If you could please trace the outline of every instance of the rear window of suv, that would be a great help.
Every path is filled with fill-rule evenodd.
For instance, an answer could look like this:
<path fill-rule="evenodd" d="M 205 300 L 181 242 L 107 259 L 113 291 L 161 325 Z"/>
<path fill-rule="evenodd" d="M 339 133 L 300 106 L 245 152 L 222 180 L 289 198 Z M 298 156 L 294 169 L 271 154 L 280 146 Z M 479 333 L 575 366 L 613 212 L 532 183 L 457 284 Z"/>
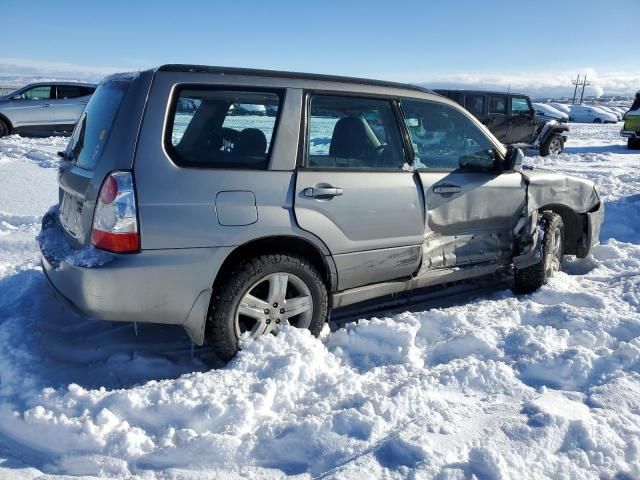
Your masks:
<path fill-rule="evenodd" d="M 112 81 L 99 86 L 89 101 L 73 133 L 67 149 L 67 154 L 71 160 L 75 160 L 77 166 L 92 171 L 99 159 L 109 138 L 109 134 L 123 98 L 130 83 L 119 81 Z"/>
<path fill-rule="evenodd" d="M 184 87 L 179 91 L 173 102 L 165 144 L 167 151 L 172 159 L 178 166 L 187 167 L 238 169 L 267 169 L 281 102 L 281 92 L 236 90 L 216 87 Z"/>

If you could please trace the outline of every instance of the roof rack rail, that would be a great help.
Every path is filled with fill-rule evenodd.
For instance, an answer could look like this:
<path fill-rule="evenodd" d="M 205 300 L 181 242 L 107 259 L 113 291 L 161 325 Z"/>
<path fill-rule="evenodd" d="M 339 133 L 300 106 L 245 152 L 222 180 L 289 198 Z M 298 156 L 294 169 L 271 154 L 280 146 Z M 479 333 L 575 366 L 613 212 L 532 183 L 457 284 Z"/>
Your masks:
<path fill-rule="evenodd" d="M 434 93 L 426 88 L 411 84 L 354 77 L 320 74 L 259 69 L 199 65 L 179 64 L 167 64 L 158 67 L 157 71 L 202 73 L 225 74 L 257 76 L 299 79 L 361 84 L 412 90 L 428 93 Z"/>

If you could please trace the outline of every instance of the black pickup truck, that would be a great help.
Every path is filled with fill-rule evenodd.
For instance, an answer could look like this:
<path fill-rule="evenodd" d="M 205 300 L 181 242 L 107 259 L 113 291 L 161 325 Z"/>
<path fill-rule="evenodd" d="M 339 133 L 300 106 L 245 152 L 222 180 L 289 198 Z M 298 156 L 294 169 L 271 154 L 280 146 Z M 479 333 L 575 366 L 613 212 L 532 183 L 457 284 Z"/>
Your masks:
<path fill-rule="evenodd" d="M 502 143 L 515 145 L 527 148 L 537 148 L 542 156 L 562 153 L 569 128 L 565 125 L 553 121 L 549 121 L 536 117 L 530 98 L 526 95 L 514 93 L 480 91 L 474 90 L 453 90 L 435 89 L 436 92 L 455 101 L 464 107 L 484 124 Z"/>

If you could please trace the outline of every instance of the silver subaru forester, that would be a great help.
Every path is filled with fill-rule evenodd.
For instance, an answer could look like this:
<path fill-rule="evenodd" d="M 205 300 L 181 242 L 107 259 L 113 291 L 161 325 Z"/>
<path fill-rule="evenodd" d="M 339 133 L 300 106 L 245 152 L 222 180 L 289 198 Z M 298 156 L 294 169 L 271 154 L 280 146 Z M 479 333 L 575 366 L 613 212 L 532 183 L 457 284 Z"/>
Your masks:
<path fill-rule="evenodd" d="M 60 202 L 45 215 L 40 240 L 44 273 L 57 295 L 81 314 L 97 319 L 182 324 L 194 344 L 208 343 L 221 358 L 230 359 L 239 350 L 240 340 L 278 331 L 282 324 L 305 328 L 318 335 L 331 309 L 404 291 L 484 275 L 513 265 L 516 292 L 532 292 L 562 267 L 563 255 L 587 256 L 598 239 L 604 209 L 596 187 L 588 180 L 522 167 L 522 151 L 501 145 L 482 124 L 457 104 L 421 87 L 362 79 L 272 71 L 187 65 L 166 65 L 153 70 L 107 77 L 99 86 L 82 115 L 63 157 L 59 171 Z"/>

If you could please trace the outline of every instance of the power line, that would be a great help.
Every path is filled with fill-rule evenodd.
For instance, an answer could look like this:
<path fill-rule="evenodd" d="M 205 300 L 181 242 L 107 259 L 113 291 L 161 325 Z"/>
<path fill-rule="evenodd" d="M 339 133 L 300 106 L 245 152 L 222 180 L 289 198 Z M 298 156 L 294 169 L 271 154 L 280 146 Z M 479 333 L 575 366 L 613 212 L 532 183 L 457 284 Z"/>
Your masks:
<path fill-rule="evenodd" d="M 592 83 L 588 81 L 587 80 L 586 74 L 585 77 L 583 81 L 582 88 L 580 103 L 582 104 L 583 99 L 584 95 L 585 86 L 589 85 Z"/>
<path fill-rule="evenodd" d="M 592 84 L 587 79 L 587 75 L 585 75 L 581 82 L 579 74 L 576 79 L 571 81 L 574 86 L 574 93 L 573 97 L 572 104 L 576 105 L 577 91 L 580 86 L 581 88 L 580 104 L 583 102 L 585 87 Z"/>
<path fill-rule="evenodd" d="M 578 86 L 580 83 L 580 75 L 578 75 L 576 80 L 572 80 L 572 84 L 575 86 L 574 91 L 574 93 L 572 103 L 573 104 L 575 105 L 576 101 L 577 91 Z"/>

